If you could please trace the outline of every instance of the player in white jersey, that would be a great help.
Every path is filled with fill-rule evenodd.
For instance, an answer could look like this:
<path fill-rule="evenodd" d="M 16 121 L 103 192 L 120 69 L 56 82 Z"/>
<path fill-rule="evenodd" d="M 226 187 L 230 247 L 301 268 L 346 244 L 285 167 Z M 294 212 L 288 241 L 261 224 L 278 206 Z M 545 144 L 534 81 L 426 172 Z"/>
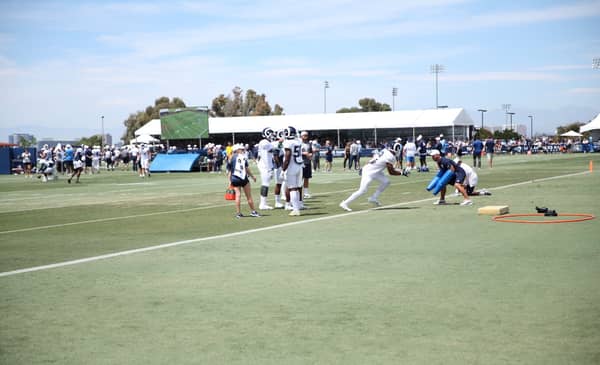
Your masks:
<path fill-rule="evenodd" d="M 290 203 L 292 207 L 292 210 L 289 215 L 292 216 L 299 216 L 301 207 L 300 198 L 300 191 L 302 187 L 302 175 L 303 163 L 301 142 L 297 137 L 297 130 L 293 127 L 289 126 L 286 130 L 284 145 L 284 151 L 285 151 L 282 169 L 285 174 L 285 182 L 290 195 Z"/>
<path fill-rule="evenodd" d="M 97 173 L 99 173 L 100 165 L 100 157 L 101 153 L 100 148 L 99 146 L 94 146 L 92 150 L 92 174 Z"/>
<path fill-rule="evenodd" d="M 410 169 L 415 169 L 415 157 L 417 152 L 417 148 L 415 143 L 414 143 L 412 139 L 409 139 L 407 143 L 404 145 L 403 150 L 404 154 L 406 157 L 407 167 Z"/>
<path fill-rule="evenodd" d="M 143 178 L 147 176 L 149 177 L 151 176 L 150 174 L 149 167 L 151 159 L 151 151 L 149 146 L 145 144 L 142 144 L 141 150 L 139 155 L 140 163 L 140 170 L 139 175 Z"/>
<path fill-rule="evenodd" d="M 481 189 L 479 192 L 475 190 L 478 183 L 478 176 L 476 172 L 472 167 L 465 163 L 461 161 L 461 157 L 457 156 L 454 160 L 465 172 L 466 177 L 463 183 L 468 196 L 472 196 L 487 195 L 491 195 L 491 193 L 485 189 Z M 454 194 L 457 195 L 458 191 Z"/>
<path fill-rule="evenodd" d="M 397 176 L 400 175 L 408 176 L 408 170 L 402 170 L 394 168 L 394 164 L 396 163 L 395 152 L 393 149 L 384 149 L 380 154 L 369 161 L 362 169 L 362 175 L 359 189 L 346 199 L 339 204 L 341 208 L 347 211 L 353 211 L 348 206 L 348 205 L 366 192 L 370 184 L 374 180 L 378 180 L 380 184 L 368 201 L 378 206 L 380 205 L 378 198 L 381 194 L 390 184 L 389 178 L 383 173 L 386 168 L 389 174 Z"/>
<path fill-rule="evenodd" d="M 275 187 L 274 191 L 275 201 L 275 208 L 283 208 L 284 206 L 281 200 L 281 196 L 282 186 L 284 182 L 285 177 L 282 168 L 284 157 L 284 149 L 283 144 L 285 140 L 285 128 L 276 132 L 275 139 L 272 143 L 273 147 L 274 172 L 275 180 Z"/>
<path fill-rule="evenodd" d="M 260 203 L 258 208 L 261 210 L 269 210 L 274 208 L 267 204 L 268 189 L 273 176 L 273 146 L 272 142 L 274 137 L 275 132 L 270 128 L 268 127 L 263 129 L 262 135 L 263 139 L 258 144 L 258 163 L 257 163 L 261 177 Z"/>

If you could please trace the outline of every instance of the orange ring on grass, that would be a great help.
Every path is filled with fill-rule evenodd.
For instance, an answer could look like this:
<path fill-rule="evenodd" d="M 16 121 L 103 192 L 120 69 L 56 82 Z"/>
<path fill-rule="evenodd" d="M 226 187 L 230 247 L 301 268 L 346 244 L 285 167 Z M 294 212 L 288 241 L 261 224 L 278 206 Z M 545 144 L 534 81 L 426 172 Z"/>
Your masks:
<path fill-rule="evenodd" d="M 535 217 L 544 216 L 544 213 L 534 214 L 512 214 L 497 216 L 493 217 L 492 219 L 497 222 L 517 223 L 534 224 L 542 224 L 565 223 L 580 222 L 593 219 L 596 217 L 591 214 L 584 214 L 570 213 L 558 214 L 559 217 L 578 217 L 576 218 L 565 219 L 539 220 L 511 219 L 513 218 L 522 217 Z"/>

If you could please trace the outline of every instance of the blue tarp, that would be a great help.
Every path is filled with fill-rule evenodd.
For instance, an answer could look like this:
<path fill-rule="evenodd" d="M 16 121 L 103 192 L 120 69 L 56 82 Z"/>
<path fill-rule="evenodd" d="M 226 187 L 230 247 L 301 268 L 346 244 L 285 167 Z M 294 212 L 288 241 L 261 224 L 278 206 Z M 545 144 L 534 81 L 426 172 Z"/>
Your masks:
<path fill-rule="evenodd" d="M 187 172 L 194 170 L 198 170 L 197 161 L 201 154 L 195 153 L 188 153 L 184 154 L 158 154 L 152 162 L 150 166 L 150 172 L 184 171 Z"/>

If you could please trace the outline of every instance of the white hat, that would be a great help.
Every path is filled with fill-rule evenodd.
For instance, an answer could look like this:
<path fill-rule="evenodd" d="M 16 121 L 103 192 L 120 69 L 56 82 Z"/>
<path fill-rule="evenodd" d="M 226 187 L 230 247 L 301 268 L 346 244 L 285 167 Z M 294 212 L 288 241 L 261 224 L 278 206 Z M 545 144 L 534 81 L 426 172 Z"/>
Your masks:
<path fill-rule="evenodd" d="M 302 131 L 301 134 L 301 136 L 308 136 L 309 135 L 308 131 Z"/>
<path fill-rule="evenodd" d="M 395 142 L 401 142 L 402 139 L 401 138 L 397 138 L 396 137 Z"/>
<path fill-rule="evenodd" d="M 422 135 L 420 135 L 417 137 L 417 141 L 420 141 L 422 139 Z"/>
<path fill-rule="evenodd" d="M 429 154 L 432 156 L 439 155 L 440 155 L 440 151 L 436 149 L 432 149 Z"/>

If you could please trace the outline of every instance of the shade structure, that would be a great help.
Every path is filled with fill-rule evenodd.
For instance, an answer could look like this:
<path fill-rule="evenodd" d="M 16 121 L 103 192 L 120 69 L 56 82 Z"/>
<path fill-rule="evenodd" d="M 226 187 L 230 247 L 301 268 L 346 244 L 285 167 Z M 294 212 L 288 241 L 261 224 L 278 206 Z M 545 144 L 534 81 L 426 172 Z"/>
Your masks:
<path fill-rule="evenodd" d="M 584 125 L 580 127 L 580 133 L 581 133 L 589 131 L 600 130 L 600 114 L 598 114 L 591 122 Z"/>
<path fill-rule="evenodd" d="M 153 119 L 134 132 L 135 137 L 136 136 L 147 135 L 156 136 L 160 136 L 161 134 L 161 123 L 160 119 Z"/>
<path fill-rule="evenodd" d="M 130 140 L 131 145 L 132 144 L 137 143 L 156 143 L 160 141 L 160 140 L 149 135 L 145 134 L 146 135 L 141 135 L 136 137 L 136 138 Z"/>
<path fill-rule="evenodd" d="M 572 130 L 569 131 L 560 135 L 563 137 L 581 137 L 582 135 L 582 134 Z"/>

